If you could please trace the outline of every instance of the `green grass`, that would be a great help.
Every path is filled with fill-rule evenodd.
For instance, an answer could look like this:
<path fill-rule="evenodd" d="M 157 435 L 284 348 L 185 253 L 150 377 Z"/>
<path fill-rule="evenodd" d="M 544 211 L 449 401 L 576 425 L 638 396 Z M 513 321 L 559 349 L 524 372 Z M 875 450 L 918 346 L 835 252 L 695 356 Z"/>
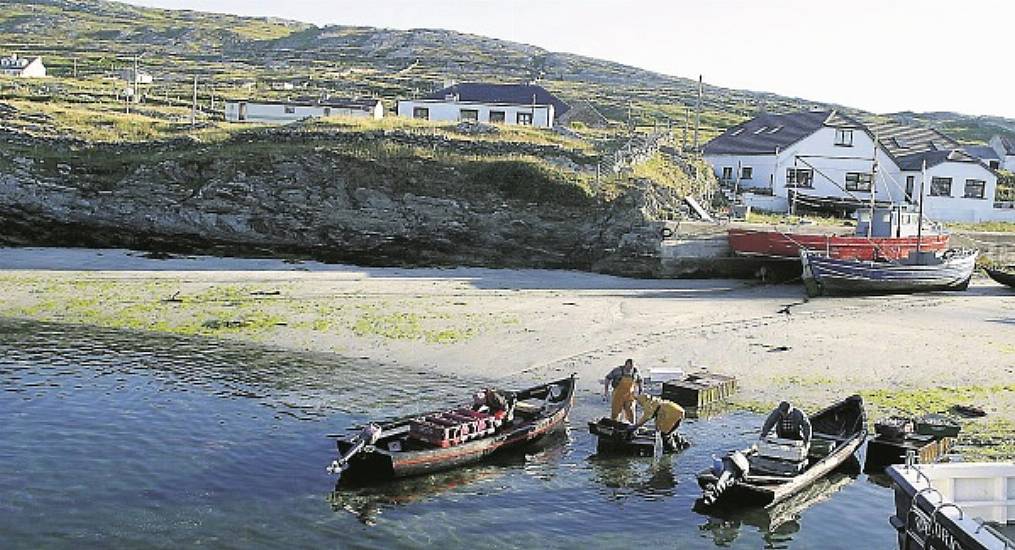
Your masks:
<path fill-rule="evenodd" d="M 951 223 L 945 224 L 948 228 L 955 231 L 978 232 L 988 232 L 1015 233 L 1015 222 L 990 221 L 992 222 L 966 223 Z"/>

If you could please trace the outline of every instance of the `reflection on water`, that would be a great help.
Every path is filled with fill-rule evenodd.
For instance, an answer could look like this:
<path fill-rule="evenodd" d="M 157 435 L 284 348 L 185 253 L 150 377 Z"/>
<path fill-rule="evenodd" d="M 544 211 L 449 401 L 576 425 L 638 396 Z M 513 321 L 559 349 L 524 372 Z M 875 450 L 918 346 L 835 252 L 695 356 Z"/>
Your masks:
<path fill-rule="evenodd" d="M 662 459 L 597 457 L 583 421 L 601 415 L 602 402 L 586 393 L 575 406 L 573 428 L 541 445 L 480 466 L 372 487 L 340 487 L 323 470 L 334 454 L 333 442 L 323 435 L 372 418 L 409 413 L 457 400 L 482 383 L 322 355 L 298 354 L 218 342 L 0 320 L 0 537 L 4 547 L 133 547 L 230 546 L 378 548 L 458 547 L 539 548 L 629 547 L 634 542 L 680 548 L 832 548 L 846 540 L 850 547 L 891 548 L 895 537 L 887 523 L 892 504 L 890 491 L 872 483 L 853 483 L 850 475 L 834 478 L 798 500 L 796 508 L 756 515 L 704 517 L 691 510 L 699 492 L 693 475 L 715 455 L 754 439 L 760 418 L 749 413 L 724 413 L 706 420 L 688 420 L 683 428 L 695 446 Z"/>

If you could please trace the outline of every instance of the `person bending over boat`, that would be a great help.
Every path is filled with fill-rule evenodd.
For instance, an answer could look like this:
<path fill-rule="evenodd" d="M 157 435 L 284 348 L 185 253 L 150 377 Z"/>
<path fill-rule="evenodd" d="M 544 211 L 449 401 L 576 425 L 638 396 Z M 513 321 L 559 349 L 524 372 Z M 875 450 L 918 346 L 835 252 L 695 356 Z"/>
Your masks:
<path fill-rule="evenodd" d="M 760 439 L 764 439 L 774 427 L 778 438 L 802 441 L 808 447 L 812 436 L 812 427 L 808 416 L 801 410 L 792 406 L 789 402 L 783 401 L 778 406 L 767 418 L 762 428 Z"/>
<path fill-rule="evenodd" d="M 676 432 L 685 415 L 684 409 L 678 404 L 646 394 L 640 394 L 635 398 L 643 411 L 641 419 L 634 425 L 633 429 L 639 428 L 653 418 L 655 422 L 655 426 L 662 438 L 664 450 L 669 451 L 678 450 L 682 445 Z"/>
<path fill-rule="evenodd" d="M 491 388 L 486 388 L 481 392 L 477 393 L 474 397 L 473 402 L 473 410 L 485 412 L 493 416 L 498 419 L 510 422 L 513 418 L 514 403 L 514 399 L 513 395 L 507 396 Z"/>
<path fill-rule="evenodd" d="M 627 359 L 623 365 L 613 369 L 605 376 L 603 397 L 606 399 L 611 387 L 613 388 L 610 419 L 617 421 L 622 412 L 628 423 L 634 423 L 634 404 L 636 395 L 640 394 L 642 389 L 642 378 L 632 359 Z"/>

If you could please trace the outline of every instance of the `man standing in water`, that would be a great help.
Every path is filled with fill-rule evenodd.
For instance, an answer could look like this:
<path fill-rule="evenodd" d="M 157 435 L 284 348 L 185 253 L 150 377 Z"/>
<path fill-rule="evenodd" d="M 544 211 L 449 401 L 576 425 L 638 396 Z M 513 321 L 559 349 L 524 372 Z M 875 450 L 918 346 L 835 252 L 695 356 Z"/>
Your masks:
<path fill-rule="evenodd" d="M 812 427 L 808 416 L 800 410 L 792 406 L 789 402 L 783 401 L 769 416 L 763 426 L 760 439 L 764 439 L 773 428 L 775 428 L 777 437 L 784 439 L 799 440 L 803 442 L 805 447 L 809 445 L 812 435 Z"/>
<path fill-rule="evenodd" d="M 608 396 L 611 386 L 613 390 L 610 419 L 617 420 L 622 412 L 628 423 L 634 423 L 634 403 L 636 395 L 642 392 L 642 379 L 632 359 L 627 359 L 623 366 L 612 369 L 606 376 L 604 384 L 604 400 Z"/>
<path fill-rule="evenodd" d="M 634 425 L 634 429 L 641 427 L 651 419 L 655 419 L 655 426 L 661 437 L 664 451 L 677 451 L 683 446 L 677 434 L 677 430 L 686 413 L 682 407 L 670 401 L 644 394 L 639 394 L 636 399 L 643 411 L 641 419 Z"/>

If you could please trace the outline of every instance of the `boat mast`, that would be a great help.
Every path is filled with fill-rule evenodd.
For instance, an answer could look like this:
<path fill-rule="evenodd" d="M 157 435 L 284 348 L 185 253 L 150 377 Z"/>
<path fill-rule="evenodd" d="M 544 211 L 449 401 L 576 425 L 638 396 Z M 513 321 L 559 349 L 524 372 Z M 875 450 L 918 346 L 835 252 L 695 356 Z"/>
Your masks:
<path fill-rule="evenodd" d="M 877 133 L 874 136 L 873 159 L 872 166 L 870 198 L 870 213 L 867 231 L 867 238 L 871 239 L 873 235 L 873 228 L 875 209 L 875 204 L 876 182 L 878 164 L 877 155 L 879 141 Z"/>
<path fill-rule="evenodd" d="M 921 249 L 921 245 L 923 221 L 923 206 L 926 178 L 926 174 L 927 166 L 926 159 L 923 159 L 922 168 L 920 190 L 918 206 L 918 227 L 916 247 L 916 251 L 919 256 Z"/>

